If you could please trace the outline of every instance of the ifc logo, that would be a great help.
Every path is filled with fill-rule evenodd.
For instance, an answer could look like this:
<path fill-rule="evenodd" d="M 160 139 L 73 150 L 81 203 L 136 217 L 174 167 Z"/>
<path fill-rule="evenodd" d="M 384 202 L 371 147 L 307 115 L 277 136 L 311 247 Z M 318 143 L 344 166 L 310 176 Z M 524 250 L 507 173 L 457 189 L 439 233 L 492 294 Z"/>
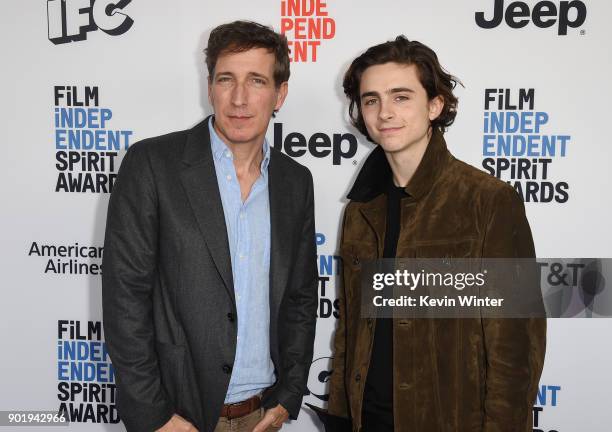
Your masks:
<path fill-rule="evenodd" d="M 132 0 L 109 1 L 105 0 L 47 0 L 48 38 L 53 44 L 60 44 L 85 40 L 88 32 L 95 31 L 99 29 L 108 34 L 114 36 L 120 35 L 128 31 L 132 26 L 134 21 L 122 11 Z"/>

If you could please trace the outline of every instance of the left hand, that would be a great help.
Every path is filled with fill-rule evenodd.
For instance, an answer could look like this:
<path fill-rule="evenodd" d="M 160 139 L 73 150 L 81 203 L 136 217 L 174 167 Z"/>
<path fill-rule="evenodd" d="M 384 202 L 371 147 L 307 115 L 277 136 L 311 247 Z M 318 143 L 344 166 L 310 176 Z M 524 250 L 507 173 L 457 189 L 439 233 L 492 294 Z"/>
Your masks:
<path fill-rule="evenodd" d="M 282 427 L 283 423 L 288 420 L 289 415 L 288 411 L 281 405 L 279 403 L 276 407 L 269 409 L 265 412 L 264 416 L 256 426 L 253 430 L 253 432 L 266 432 L 270 426 L 278 428 Z"/>

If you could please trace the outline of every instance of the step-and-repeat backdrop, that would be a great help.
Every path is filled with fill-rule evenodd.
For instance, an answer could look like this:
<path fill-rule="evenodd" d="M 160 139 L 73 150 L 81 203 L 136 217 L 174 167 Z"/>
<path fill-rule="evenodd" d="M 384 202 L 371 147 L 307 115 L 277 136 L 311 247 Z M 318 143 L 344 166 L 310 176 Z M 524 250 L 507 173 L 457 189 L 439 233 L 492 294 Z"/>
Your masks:
<path fill-rule="evenodd" d="M 101 319 L 101 264 L 107 203 L 123 156 L 130 145 L 143 138 L 190 127 L 211 112 L 207 98 L 203 50 L 212 27 L 236 19 L 253 19 L 286 33 L 292 47 L 288 102 L 269 126 L 268 141 L 311 169 L 315 179 L 317 244 L 320 281 L 316 347 L 305 402 L 325 407 L 331 354 L 331 338 L 338 315 L 338 232 L 345 196 L 371 146 L 347 123 L 347 106 L 341 88 L 341 78 L 351 60 L 368 47 L 402 34 L 433 47 L 446 69 L 461 79 L 459 115 L 446 136 L 451 151 L 458 157 L 511 183 L 524 198 L 539 257 L 611 257 L 610 203 L 612 149 L 609 134 L 612 92 L 611 3 L 603 0 L 564 1 L 452 0 L 408 1 L 273 0 L 216 2 L 201 0 L 56 0 L 20 1 L 2 1 L 0 36 L 2 48 L 0 120 L 2 125 L 2 239 L 0 260 L 2 264 L 0 410 L 67 410 L 73 431 L 122 430 L 115 407 L 114 369 L 105 348 Z M 549 321 L 547 357 L 534 412 L 534 431 L 608 431 L 612 426 L 609 393 L 612 386 L 612 319 L 560 319 Z M 313 431 L 319 424 L 306 407 L 298 419 L 284 428 L 290 431 Z"/>

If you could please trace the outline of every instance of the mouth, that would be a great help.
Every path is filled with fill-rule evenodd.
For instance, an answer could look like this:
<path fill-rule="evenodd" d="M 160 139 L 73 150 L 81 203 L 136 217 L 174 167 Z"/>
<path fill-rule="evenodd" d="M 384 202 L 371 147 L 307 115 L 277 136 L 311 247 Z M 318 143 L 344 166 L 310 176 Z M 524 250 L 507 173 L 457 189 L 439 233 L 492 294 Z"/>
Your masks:
<path fill-rule="evenodd" d="M 249 119 L 253 117 L 250 115 L 229 115 L 228 117 L 233 120 L 238 121 L 244 121 Z"/>
<path fill-rule="evenodd" d="M 396 132 L 402 129 L 404 127 L 384 127 L 386 128 L 381 128 L 379 129 L 380 133 L 385 134 L 391 134 Z"/>

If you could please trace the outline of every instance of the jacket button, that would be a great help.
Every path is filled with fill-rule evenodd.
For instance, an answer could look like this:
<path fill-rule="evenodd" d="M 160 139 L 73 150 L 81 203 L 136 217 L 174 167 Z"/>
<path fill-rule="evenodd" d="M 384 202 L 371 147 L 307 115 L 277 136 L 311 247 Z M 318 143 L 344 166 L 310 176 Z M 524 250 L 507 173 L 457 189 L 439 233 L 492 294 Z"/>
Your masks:
<path fill-rule="evenodd" d="M 232 367 L 230 365 L 226 364 L 224 365 L 223 365 L 222 369 L 224 373 L 229 374 L 232 372 Z"/>
<path fill-rule="evenodd" d="M 367 325 L 370 330 L 373 328 L 373 321 L 375 321 L 371 318 L 368 318 L 367 321 Z"/>
<path fill-rule="evenodd" d="M 229 313 L 228 312 L 227 317 L 229 321 L 230 322 L 234 322 L 235 320 L 234 315 L 233 313 Z"/>
<path fill-rule="evenodd" d="M 357 373 L 355 377 L 355 381 L 358 382 L 361 380 L 361 376 L 360 373 Z"/>
<path fill-rule="evenodd" d="M 354 256 L 352 261 L 353 265 L 359 265 L 360 262 L 359 257 L 355 256 Z"/>

